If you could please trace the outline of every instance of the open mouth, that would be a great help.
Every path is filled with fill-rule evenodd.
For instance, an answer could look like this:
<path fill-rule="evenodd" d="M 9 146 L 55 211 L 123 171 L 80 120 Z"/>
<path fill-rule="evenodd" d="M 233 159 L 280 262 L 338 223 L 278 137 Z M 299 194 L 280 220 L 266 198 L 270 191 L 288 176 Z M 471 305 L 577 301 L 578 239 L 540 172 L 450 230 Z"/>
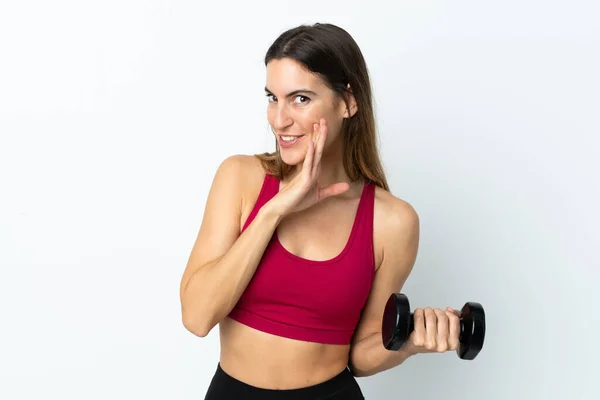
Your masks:
<path fill-rule="evenodd" d="M 280 146 L 285 147 L 289 147 L 294 145 L 300 141 L 304 136 L 305 135 L 297 136 L 289 136 L 281 135 L 279 136 L 278 137 Z"/>
<path fill-rule="evenodd" d="M 302 136 L 280 136 L 281 140 L 285 141 L 286 142 L 291 142 L 301 137 Z"/>

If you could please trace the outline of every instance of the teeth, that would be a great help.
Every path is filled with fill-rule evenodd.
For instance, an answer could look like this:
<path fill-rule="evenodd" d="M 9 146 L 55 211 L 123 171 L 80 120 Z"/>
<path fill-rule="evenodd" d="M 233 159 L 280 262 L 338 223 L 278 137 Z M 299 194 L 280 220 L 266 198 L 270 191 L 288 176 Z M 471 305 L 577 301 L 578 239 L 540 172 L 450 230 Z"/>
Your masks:
<path fill-rule="evenodd" d="M 288 142 L 290 142 L 298 138 L 299 137 L 291 136 L 281 136 L 282 140 Z"/>

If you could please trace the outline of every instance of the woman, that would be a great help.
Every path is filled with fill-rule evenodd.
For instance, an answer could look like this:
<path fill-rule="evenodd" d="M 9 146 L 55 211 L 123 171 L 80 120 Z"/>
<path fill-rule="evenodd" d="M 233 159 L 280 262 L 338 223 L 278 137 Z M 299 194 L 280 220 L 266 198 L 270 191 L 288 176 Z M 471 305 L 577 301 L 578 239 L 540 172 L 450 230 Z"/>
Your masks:
<path fill-rule="evenodd" d="M 369 77 L 363 56 L 349 33 L 329 23 L 288 29 L 272 44 L 265 57 L 268 106 L 267 117 L 276 139 L 276 151 L 271 154 L 229 156 L 218 168 L 208 197 L 203 220 L 181 281 L 182 324 L 191 332 L 204 338 L 218 323 L 221 343 L 220 360 L 205 399 L 364 399 L 355 377 L 369 376 L 398 365 L 417 353 L 452 351 L 458 347 L 459 328 L 458 311 L 451 309 L 414 309 L 415 329 L 401 351 L 387 351 L 382 344 L 381 325 L 384 306 L 391 293 L 399 292 L 411 271 L 417 254 L 419 231 L 418 215 L 408 203 L 391 195 L 378 154 Z"/>

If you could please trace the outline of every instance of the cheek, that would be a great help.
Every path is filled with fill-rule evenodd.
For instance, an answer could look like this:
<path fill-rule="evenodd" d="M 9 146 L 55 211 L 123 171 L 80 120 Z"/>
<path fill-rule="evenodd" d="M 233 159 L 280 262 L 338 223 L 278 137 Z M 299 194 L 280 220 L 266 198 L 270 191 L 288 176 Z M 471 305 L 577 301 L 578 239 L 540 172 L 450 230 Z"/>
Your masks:
<path fill-rule="evenodd" d="M 313 124 L 318 123 L 320 116 L 319 112 L 315 110 L 310 110 L 304 109 L 306 110 L 297 110 L 291 115 L 297 124 L 304 134 L 309 134 L 313 133 Z"/>
<path fill-rule="evenodd" d="M 275 115 L 274 111 L 276 111 L 271 107 L 269 106 L 267 109 L 267 118 L 268 122 L 272 125 L 274 120 L 274 115 Z"/>

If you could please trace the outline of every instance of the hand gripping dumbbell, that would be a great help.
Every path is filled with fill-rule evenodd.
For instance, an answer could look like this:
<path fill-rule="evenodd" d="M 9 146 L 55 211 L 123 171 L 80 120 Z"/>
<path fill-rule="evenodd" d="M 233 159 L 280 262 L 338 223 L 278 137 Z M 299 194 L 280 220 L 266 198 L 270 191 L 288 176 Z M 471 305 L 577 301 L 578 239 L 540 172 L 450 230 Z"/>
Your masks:
<path fill-rule="evenodd" d="M 390 296 L 385 306 L 382 324 L 382 338 L 384 347 L 389 350 L 399 350 L 407 341 L 410 334 L 414 329 L 414 314 L 410 312 L 410 307 L 407 295 L 396 293 Z M 459 345 L 457 349 L 457 353 L 460 358 L 464 360 L 473 360 L 481 350 L 483 346 L 485 334 L 485 315 L 484 310 L 481 304 L 474 302 L 466 302 L 461 311 Z"/>

